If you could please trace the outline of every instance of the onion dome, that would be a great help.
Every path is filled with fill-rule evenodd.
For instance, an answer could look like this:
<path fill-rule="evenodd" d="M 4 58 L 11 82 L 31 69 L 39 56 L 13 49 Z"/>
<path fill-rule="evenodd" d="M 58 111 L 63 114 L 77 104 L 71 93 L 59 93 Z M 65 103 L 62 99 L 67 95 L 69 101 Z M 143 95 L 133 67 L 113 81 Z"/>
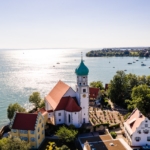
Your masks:
<path fill-rule="evenodd" d="M 89 71 L 89 70 L 85 65 L 82 59 L 80 64 L 75 70 L 76 75 L 82 75 L 80 76 L 87 75 L 88 75 Z"/>

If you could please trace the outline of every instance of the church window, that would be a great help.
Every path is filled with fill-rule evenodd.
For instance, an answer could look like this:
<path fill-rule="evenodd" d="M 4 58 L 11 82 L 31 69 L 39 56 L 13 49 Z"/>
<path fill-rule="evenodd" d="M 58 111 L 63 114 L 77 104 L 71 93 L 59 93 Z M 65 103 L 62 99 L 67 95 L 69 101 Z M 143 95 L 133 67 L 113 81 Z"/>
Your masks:
<path fill-rule="evenodd" d="M 86 92 L 86 89 L 83 89 L 83 92 Z"/>
<path fill-rule="evenodd" d="M 148 124 L 145 124 L 145 127 L 148 127 Z"/>
<path fill-rule="evenodd" d="M 84 114 L 85 116 L 85 113 Z"/>
<path fill-rule="evenodd" d="M 147 137 L 147 141 L 150 141 L 150 137 Z"/>
<path fill-rule="evenodd" d="M 76 112 L 75 113 L 76 115 Z"/>
<path fill-rule="evenodd" d="M 40 135 L 38 135 L 38 139 L 40 139 Z"/>
<path fill-rule="evenodd" d="M 68 116 L 68 121 L 70 124 L 70 113 Z"/>
<path fill-rule="evenodd" d="M 61 122 L 61 119 L 59 119 L 59 122 Z"/>
<path fill-rule="evenodd" d="M 85 78 L 84 76 L 83 78 Z"/>
<path fill-rule="evenodd" d="M 58 113 L 58 116 L 61 116 L 61 113 Z"/>
<path fill-rule="evenodd" d="M 81 83 L 80 84 L 81 86 Z"/>
<path fill-rule="evenodd" d="M 84 85 L 86 84 L 84 83 L 83 83 Z"/>

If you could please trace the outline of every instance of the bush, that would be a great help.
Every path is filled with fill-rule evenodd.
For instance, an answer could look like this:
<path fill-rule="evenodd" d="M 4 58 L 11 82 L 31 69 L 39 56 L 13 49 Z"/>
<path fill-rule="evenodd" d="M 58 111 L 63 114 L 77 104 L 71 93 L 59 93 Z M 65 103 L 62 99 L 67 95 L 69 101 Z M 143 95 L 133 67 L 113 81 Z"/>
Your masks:
<path fill-rule="evenodd" d="M 111 136 L 115 139 L 117 136 L 116 132 L 110 132 Z"/>
<path fill-rule="evenodd" d="M 120 127 L 120 123 L 118 124 L 117 124 L 109 126 L 109 128 L 110 130 L 115 129 Z"/>

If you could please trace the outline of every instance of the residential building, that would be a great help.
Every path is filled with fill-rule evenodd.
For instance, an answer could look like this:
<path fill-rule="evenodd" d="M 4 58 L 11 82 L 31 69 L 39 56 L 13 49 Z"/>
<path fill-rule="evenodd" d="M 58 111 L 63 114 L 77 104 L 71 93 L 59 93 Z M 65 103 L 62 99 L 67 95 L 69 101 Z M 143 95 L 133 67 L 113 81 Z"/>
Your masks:
<path fill-rule="evenodd" d="M 80 149 L 78 150 L 132 150 L 130 146 L 122 139 L 112 139 L 112 138 L 109 134 L 105 135 L 93 134 L 88 133 L 86 136 L 86 134 L 82 135 L 79 136 L 78 139 L 80 147 Z"/>
<path fill-rule="evenodd" d="M 124 129 L 126 137 L 130 146 L 133 147 L 134 150 L 137 150 L 145 146 L 150 146 L 150 120 L 146 117 L 137 109 L 135 109 L 130 115 L 124 123 Z"/>
<path fill-rule="evenodd" d="M 38 114 L 24 113 L 15 113 L 14 117 L 11 124 L 12 125 L 11 132 L 11 136 L 15 137 L 19 137 L 22 140 L 24 140 L 30 143 L 32 149 L 37 149 L 45 138 L 44 120 L 44 119 L 40 112 Z"/>

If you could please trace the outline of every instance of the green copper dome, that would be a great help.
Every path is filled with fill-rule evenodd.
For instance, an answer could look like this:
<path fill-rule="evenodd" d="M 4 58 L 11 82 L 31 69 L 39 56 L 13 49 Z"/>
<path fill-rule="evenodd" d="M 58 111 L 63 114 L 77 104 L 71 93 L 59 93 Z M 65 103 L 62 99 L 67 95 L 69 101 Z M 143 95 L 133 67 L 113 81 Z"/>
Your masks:
<path fill-rule="evenodd" d="M 75 70 L 76 75 L 82 75 L 80 76 L 87 75 L 88 75 L 89 71 L 89 70 L 85 65 L 82 59 L 80 64 Z"/>

